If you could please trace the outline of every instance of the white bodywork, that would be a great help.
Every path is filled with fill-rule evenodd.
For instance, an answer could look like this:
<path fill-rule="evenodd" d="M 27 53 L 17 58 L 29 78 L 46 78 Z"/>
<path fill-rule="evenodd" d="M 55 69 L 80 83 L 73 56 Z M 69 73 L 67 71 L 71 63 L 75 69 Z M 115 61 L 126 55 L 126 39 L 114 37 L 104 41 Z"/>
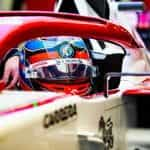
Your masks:
<path fill-rule="evenodd" d="M 104 98 L 103 95 L 94 97 L 89 99 L 85 99 L 77 96 L 66 96 L 55 101 L 51 103 L 30 109 L 8 114 L 2 115 L 0 117 L 0 149 L 5 150 L 15 150 L 19 149 L 24 150 L 28 149 L 31 150 L 50 150 L 48 149 L 57 150 L 64 150 L 68 149 L 73 150 L 86 150 L 92 146 L 96 148 L 100 148 L 104 149 L 104 145 L 108 145 L 109 149 L 122 149 L 120 150 L 126 149 L 125 137 L 126 125 L 126 120 L 124 114 L 124 105 L 119 93 L 109 96 L 108 98 Z M 0 109 L 3 110 L 17 106 L 25 105 L 26 102 L 30 103 L 36 99 L 44 99 L 56 96 L 54 93 L 30 92 L 32 93 L 24 92 L 15 92 L 3 91 L 0 96 L 1 104 Z M 56 123 L 45 128 L 43 124 L 44 122 L 44 116 L 47 114 L 53 114 L 57 109 L 57 111 L 66 106 L 75 104 L 77 113 L 73 117 L 69 117 L 67 120 Z M 109 131 L 105 136 L 99 126 L 101 118 L 103 118 L 105 123 L 109 125 L 110 122 L 113 123 L 112 128 L 105 127 L 105 131 Z M 106 136 L 106 142 L 105 144 L 102 137 Z M 112 143 L 111 147 L 108 143 L 109 139 Z M 8 104 L 12 104 L 14 106 L 8 106 Z M 13 101 L 15 103 L 10 103 Z M 107 120 L 110 119 L 110 121 Z"/>

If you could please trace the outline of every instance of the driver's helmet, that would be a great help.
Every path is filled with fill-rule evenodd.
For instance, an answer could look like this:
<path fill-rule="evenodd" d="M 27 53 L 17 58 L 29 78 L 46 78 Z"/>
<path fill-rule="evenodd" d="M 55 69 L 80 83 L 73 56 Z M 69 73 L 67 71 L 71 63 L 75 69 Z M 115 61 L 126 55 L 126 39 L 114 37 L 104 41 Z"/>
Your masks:
<path fill-rule="evenodd" d="M 20 81 L 20 85 L 23 90 L 45 90 L 57 92 L 62 92 L 80 95 L 85 95 L 89 93 L 91 88 L 90 80 L 92 76 L 95 69 L 92 65 L 91 59 L 85 43 L 81 38 L 73 37 L 49 37 L 47 38 L 39 38 L 27 41 L 23 46 L 20 57 L 20 74 L 21 78 Z"/>

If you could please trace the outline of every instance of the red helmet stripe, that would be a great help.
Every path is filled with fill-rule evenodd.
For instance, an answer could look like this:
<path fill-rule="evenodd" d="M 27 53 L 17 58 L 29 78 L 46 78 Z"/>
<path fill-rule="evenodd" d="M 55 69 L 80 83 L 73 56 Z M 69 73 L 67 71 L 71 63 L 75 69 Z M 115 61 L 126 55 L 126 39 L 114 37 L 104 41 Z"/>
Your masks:
<path fill-rule="evenodd" d="M 75 58 L 88 59 L 90 58 L 88 53 L 86 52 L 88 51 L 76 51 Z"/>
<path fill-rule="evenodd" d="M 48 53 L 45 52 L 43 53 L 41 53 L 35 54 L 29 57 L 29 60 L 31 64 L 44 60 L 53 59 L 59 58 L 59 54 L 56 52 L 46 52 Z"/>

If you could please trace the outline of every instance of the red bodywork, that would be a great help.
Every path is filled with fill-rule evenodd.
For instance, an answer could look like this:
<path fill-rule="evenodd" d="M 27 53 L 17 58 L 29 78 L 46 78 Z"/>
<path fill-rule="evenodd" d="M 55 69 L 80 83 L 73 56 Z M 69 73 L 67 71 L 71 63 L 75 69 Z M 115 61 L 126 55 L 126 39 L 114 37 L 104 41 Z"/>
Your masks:
<path fill-rule="evenodd" d="M 44 0 L 44 3 L 43 0 L 38 0 L 36 3 L 35 0 L 25 0 L 26 5 L 26 9 L 29 10 L 43 10 L 47 11 L 45 10 L 50 11 L 54 10 L 55 2 L 57 0 Z"/>

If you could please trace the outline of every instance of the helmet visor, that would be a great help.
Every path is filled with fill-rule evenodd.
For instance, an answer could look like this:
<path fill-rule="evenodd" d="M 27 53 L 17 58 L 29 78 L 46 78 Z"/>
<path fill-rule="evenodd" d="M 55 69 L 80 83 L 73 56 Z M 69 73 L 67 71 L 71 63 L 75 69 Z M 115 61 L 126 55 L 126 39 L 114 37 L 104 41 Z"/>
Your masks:
<path fill-rule="evenodd" d="M 78 79 L 89 78 L 92 76 L 94 76 L 96 70 L 89 62 L 89 61 L 82 59 L 54 59 L 56 60 L 52 60 L 41 62 L 37 64 L 33 64 L 25 69 L 25 76 L 26 78 L 35 79 L 43 79 L 48 81 L 57 80 L 71 80 Z"/>

